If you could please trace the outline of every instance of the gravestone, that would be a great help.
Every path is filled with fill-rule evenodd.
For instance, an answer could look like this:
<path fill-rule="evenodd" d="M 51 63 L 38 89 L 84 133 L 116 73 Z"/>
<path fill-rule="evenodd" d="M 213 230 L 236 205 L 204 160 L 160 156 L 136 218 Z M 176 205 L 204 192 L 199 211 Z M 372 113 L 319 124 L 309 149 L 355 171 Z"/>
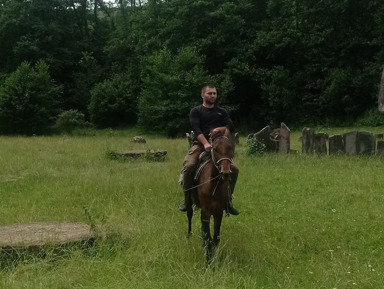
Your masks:
<path fill-rule="evenodd" d="M 278 149 L 279 153 L 284 154 L 288 154 L 290 151 L 290 129 L 283 123 L 282 122 L 280 127 L 279 134 L 279 147 Z"/>
<path fill-rule="evenodd" d="M 357 140 L 357 132 L 355 131 L 352 132 L 344 133 L 343 136 L 345 151 L 346 154 L 351 155 L 356 155 L 357 153 L 357 148 L 356 144 Z"/>
<path fill-rule="evenodd" d="M 384 156 L 384 140 L 380 140 L 378 141 L 377 142 L 377 153 L 375 153 L 379 156 Z"/>
<path fill-rule="evenodd" d="M 273 146 L 270 139 L 271 130 L 270 132 L 270 126 L 267 126 L 263 128 L 263 129 L 256 133 L 249 135 L 248 138 L 253 138 L 264 144 L 268 152 L 275 151 L 275 147 L 273 143 Z"/>
<path fill-rule="evenodd" d="M 344 139 L 345 151 L 348 155 L 371 155 L 375 154 L 376 139 L 374 135 L 372 133 L 366 132 L 358 132 L 354 131 L 354 132 L 345 133 L 343 136 Z"/>
<path fill-rule="evenodd" d="M 345 150 L 344 139 L 342 135 L 334 135 L 330 137 L 329 138 L 329 155 L 339 154 L 341 153 L 345 153 Z"/>
<path fill-rule="evenodd" d="M 302 131 L 302 153 L 308 154 L 312 154 L 314 150 L 314 134 L 315 132 L 313 128 L 304 127 Z"/>
<path fill-rule="evenodd" d="M 145 138 L 141 136 L 136 136 L 134 137 L 133 138 L 133 142 L 140 143 L 144 143 L 145 145 L 146 141 Z"/>
<path fill-rule="evenodd" d="M 315 154 L 320 155 L 327 155 L 328 151 L 327 150 L 327 146 L 328 134 L 321 132 L 319 133 L 315 133 L 314 136 L 314 142 L 313 147 L 314 145 L 314 150 Z"/>
<path fill-rule="evenodd" d="M 270 151 L 274 152 L 278 152 L 279 151 L 280 133 L 280 128 L 276 129 L 274 129 L 270 134 L 269 143 L 270 141 Z"/>
<path fill-rule="evenodd" d="M 375 136 L 371 133 L 367 132 L 358 132 L 357 137 L 357 154 L 362 155 L 374 155 L 375 153 L 376 140 Z"/>

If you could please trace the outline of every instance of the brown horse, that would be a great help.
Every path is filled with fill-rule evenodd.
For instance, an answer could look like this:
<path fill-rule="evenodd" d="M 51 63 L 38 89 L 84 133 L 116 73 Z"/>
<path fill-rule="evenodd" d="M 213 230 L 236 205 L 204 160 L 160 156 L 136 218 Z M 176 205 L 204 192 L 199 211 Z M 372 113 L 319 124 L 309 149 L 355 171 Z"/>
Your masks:
<path fill-rule="evenodd" d="M 213 250 L 220 242 L 220 231 L 224 209 L 228 213 L 228 207 L 236 180 L 232 180 L 232 170 L 231 170 L 234 153 L 234 143 L 231 134 L 229 133 L 215 133 L 210 139 L 212 148 L 207 160 L 203 161 L 203 166 L 198 170 L 197 179 L 197 192 L 192 198 L 195 205 L 201 209 L 202 238 L 205 251 L 207 265 L 211 262 Z M 193 214 L 192 206 L 192 202 L 187 202 L 188 229 L 188 233 L 191 234 L 191 222 Z M 214 222 L 214 233 L 212 239 L 210 228 L 210 220 L 213 215 Z"/>

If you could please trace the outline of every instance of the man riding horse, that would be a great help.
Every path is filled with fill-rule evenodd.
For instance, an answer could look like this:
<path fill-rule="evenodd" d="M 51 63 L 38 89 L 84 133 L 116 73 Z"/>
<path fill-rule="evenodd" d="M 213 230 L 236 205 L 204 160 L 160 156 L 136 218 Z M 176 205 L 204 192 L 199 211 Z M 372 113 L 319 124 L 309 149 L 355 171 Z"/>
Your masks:
<path fill-rule="evenodd" d="M 194 180 L 199 160 L 199 156 L 205 151 L 208 152 L 212 149 L 211 144 L 209 141 L 210 135 L 219 132 L 224 134 L 228 129 L 230 133 L 234 133 L 234 125 L 227 112 L 222 108 L 214 105 L 217 98 L 217 92 L 215 87 L 211 85 L 207 85 L 202 88 L 201 95 L 204 103 L 191 109 L 189 117 L 191 126 L 195 136 L 189 152 L 184 159 L 180 182 L 183 188 L 185 196 L 184 202 L 179 206 L 179 210 L 185 212 L 187 211 L 187 201 L 191 200 L 192 192 L 196 187 L 195 180 Z M 233 188 L 236 182 L 239 170 L 233 163 L 231 167 L 232 174 L 231 178 Z M 233 215 L 238 215 L 239 213 L 233 206 L 232 201 L 229 201 L 228 208 L 229 213 Z"/>

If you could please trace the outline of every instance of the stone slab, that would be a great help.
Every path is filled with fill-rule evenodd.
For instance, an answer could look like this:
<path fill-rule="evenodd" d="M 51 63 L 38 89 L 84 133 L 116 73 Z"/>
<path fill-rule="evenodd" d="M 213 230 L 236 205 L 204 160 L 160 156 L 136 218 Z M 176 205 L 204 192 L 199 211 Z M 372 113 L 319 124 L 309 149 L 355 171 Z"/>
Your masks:
<path fill-rule="evenodd" d="M 33 223 L 23 223 L 6 225 L 0 226 L 0 248 L 11 247 L 21 247 L 42 246 L 47 244 L 58 245 L 80 242 L 86 242 L 95 238 L 95 234 L 91 230 L 90 225 L 83 223 L 72 223 L 50 222 L 37 222 Z"/>

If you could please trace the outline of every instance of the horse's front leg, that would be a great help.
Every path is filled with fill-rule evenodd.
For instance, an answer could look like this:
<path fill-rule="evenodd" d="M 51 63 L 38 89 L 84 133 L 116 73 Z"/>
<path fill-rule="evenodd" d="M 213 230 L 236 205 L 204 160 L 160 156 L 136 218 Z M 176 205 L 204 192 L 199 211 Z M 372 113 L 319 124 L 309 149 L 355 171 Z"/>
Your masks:
<path fill-rule="evenodd" d="M 214 215 L 214 232 L 213 241 L 212 241 L 214 246 L 216 246 L 219 244 L 220 240 L 220 232 L 223 215 L 223 210 L 221 209 L 222 210 L 217 210 L 217 211 Z"/>
<path fill-rule="evenodd" d="M 193 210 L 192 205 L 187 205 L 187 209 L 188 225 L 188 237 L 192 235 L 192 224 Z"/>
<path fill-rule="evenodd" d="M 204 249 L 205 247 L 206 261 L 207 265 L 211 262 L 212 256 L 212 239 L 210 231 L 210 222 L 211 214 L 202 208 L 201 213 L 202 234 L 203 243 Z"/>

